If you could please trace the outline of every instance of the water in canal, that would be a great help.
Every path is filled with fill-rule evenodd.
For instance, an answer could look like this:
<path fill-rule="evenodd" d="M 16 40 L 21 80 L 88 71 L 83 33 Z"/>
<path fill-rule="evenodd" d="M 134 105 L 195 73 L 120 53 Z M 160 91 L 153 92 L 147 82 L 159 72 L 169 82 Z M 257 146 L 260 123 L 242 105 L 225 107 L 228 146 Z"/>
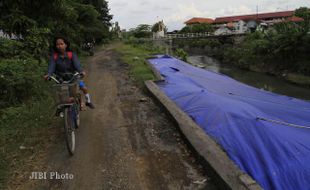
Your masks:
<path fill-rule="evenodd" d="M 207 56 L 193 55 L 187 57 L 187 62 L 192 63 L 190 64 L 202 66 L 207 70 L 210 70 L 215 72 L 224 74 L 236 80 L 251 86 L 273 92 L 279 94 L 285 95 L 297 98 L 306 100 L 310 100 L 310 89 L 308 88 L 297 86 L 293 84 L 287 82 L 282 79 L 272 76 L 261 73 L 243 70 L 230 66 L 226 64 L 222 64 L 217 60 Z"/>

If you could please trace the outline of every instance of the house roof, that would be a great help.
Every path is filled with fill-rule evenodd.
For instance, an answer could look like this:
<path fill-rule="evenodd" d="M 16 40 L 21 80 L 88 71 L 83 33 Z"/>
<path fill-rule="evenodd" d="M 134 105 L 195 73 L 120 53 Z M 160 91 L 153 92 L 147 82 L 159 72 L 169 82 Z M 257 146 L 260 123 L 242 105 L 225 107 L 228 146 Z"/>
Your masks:
<path fill-rule="evenodd" d="M 242 20 L 246 20 L 244 21 L 251 20 L 257 20 L 271 19 L 276 18 L 291 17 L 294 15 L 294 11 L 284 11 L 282 12 L 264 13 L 257 14 L 243 15 L 235 16 L 223 17 L 219 17 L 215 19 L 214 23 L 224 23 L 237 21 Z"/>
<path fill-rule="evenodd" d="M 209 18 L 201 18 L 196 17 L 192 18 L 185 22 L 185 24 L 190 25 L 188 24 L 192 24 L 201 23 L 199 24 L 204 23 L 208 23 L 210 24 L 214 22 L 214 20 Z"/>
<path fill-rule="evenodd" d="M 286 20 L 293 22 L 300 22 L 304 21 L 304 19 L 299 17 L 294 16 L 289 18 Z"/>

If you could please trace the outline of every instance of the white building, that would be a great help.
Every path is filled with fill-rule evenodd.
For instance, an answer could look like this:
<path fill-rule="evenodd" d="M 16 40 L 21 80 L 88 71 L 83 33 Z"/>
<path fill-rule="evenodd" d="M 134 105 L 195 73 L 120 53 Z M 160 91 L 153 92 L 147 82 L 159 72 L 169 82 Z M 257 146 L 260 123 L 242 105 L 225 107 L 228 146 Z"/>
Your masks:
<path fill-rule="evenodd" d="M 228 26 L 222 25 L 224 26 L 220 26 L 216 31 L 215 29 L 214 35 L 224 35 L 231 34 L 234 32 L 227 27 Z"/>

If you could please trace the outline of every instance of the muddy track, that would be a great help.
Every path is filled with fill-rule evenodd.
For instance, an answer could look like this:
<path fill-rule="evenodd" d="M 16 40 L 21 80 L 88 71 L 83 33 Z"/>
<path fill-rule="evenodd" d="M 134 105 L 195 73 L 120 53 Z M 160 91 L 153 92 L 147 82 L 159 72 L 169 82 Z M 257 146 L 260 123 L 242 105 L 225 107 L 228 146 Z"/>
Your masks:
<path fill-rule="evenodd" d="M 185 145 L 175 125 L 168 119 L 166 115 L 156 104 L 131 82 L 128 73 L 128 66 L 120 61 L 119 57 L 110 46 L 107 50 L 96 52 L 95 56 L 88 59 L 87 67 L 88 75 L 86 82 L 89 87 L 96 109 L 82 112 L 81 117 L 81 126 L 77 132 L 76 154 L 72 157 L 68 155 L 62 137 L 56 138 L 55 144 L 48 150 L 48 156 L 41 171 L 73 174 L 74 178 L 70 180 L 58 180 L 54 179 L 38 180 L 24 188 L 35 189 L 116 189 L 143 190 L 148 189 L 152 190 L 177 189 L 215 189 L 202 169 Z M 61 137 L 61 130 L 57 131 Z"/>

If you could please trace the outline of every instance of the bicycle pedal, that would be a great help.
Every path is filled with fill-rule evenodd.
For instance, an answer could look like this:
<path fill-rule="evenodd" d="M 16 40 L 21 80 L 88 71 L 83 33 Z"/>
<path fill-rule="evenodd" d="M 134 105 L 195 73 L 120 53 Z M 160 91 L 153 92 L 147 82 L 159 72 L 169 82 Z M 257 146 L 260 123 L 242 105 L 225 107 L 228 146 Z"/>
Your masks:
<path fill-rule="evenodd" d="M 61 110 L 57 109 L 54 115 L 55 117 L 59 117 L 61 112 Z"/>

